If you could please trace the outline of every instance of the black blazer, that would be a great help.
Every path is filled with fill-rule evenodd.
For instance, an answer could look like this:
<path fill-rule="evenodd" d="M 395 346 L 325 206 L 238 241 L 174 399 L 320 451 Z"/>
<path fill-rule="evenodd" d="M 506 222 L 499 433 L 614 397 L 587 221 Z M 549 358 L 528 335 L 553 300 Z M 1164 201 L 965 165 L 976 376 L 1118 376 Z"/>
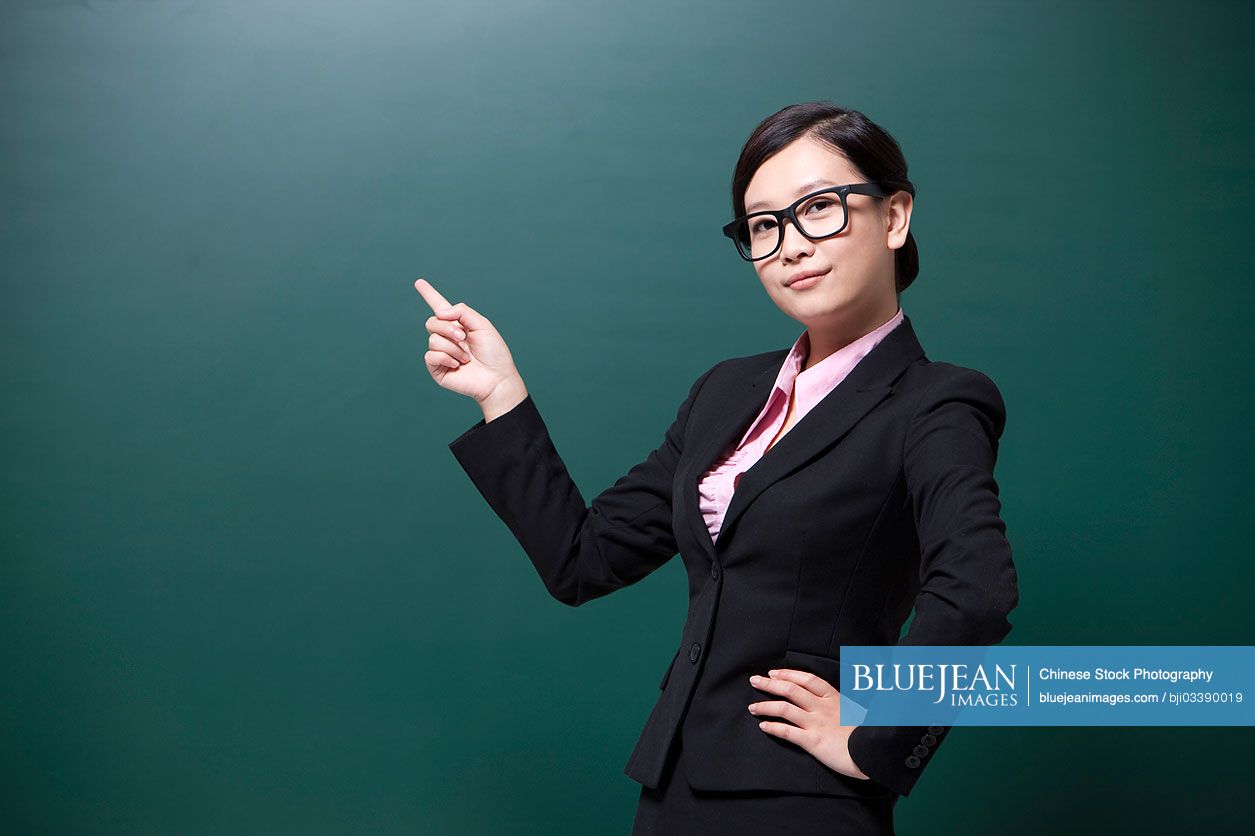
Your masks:
<path fill-rule="evenodd" d="M 480 420 L 448 445 L 462 468 L 520 543 L 554 599 L 574 607 L 636 582 L 679 553 L 687 570 L 690 605 L 677 650 L 660 683 L 661 692 L 624 771 L 645 786 L 656 787 L 682 719 L 692 787 L 714 790 L 768 790 L 864 797 L 908 794 L 949 730 L 945 727 L 857 727 L 849 741 L 852 758 L 871 780 L 852 779 L 828 768 L 799 746 L 761 731 L 748 703 L 779 698 L 751 686 L 749 676 L 778 666 L 810 670 L 839 688 L 840 645 L 983 645 L 999 643 L 1011 628 L 1006 616 L 1018 603 L 1017 581 L 993 473 L 1006 410 L 997 386 L 979 371 L 926 359 L 908 316 L 744 474 L 731 500 L 716 546 L 699 511 L 697 484 L 702 474 L 743 434 L 765 403 L 788 349 L 723 360 L 696 379 L 659 447 L 586 506 L 530 397 L 489 423 Z M 915 616 L 905 637 L 899 633 L 913 607 Z"/>

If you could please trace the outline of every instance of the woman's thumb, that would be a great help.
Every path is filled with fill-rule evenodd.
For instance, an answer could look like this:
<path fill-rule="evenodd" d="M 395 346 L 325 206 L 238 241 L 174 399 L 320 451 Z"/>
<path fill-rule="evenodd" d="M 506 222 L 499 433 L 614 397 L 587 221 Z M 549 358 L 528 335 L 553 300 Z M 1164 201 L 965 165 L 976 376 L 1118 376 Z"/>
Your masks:
<path fill-rule="evenodd" d="M 469 330 L 492 329 L 492 324 L 487 318 L 465 302 L 460 302 L 449 307 L 440 310 L 435 313 L 439 318 L 447 320 L 458 319 Z"/>

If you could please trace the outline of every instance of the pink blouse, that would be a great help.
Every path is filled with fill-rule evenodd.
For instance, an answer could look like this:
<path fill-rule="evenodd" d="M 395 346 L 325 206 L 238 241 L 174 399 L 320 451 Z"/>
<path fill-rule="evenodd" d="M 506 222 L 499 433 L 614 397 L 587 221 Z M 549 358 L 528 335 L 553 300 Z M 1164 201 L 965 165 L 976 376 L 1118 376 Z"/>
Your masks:
<path fill-rule="evenodd" d="M 838 350 L 809 369 L 800 371 L 809 353 L 809 331 L 803 331 L 784 360 L 766 404 L 740 441 L 712 466 L 699 481 L 699 507 L 713 540 L 717 540 L 724 516 L 741 475 L 762 457 L 786 420 L 791 391 L 794 399 L 795 421 L 799 421 L 843 380 L 864 356 L 904 319 L 900 306 L 895 315 L 872 331 Z"/>

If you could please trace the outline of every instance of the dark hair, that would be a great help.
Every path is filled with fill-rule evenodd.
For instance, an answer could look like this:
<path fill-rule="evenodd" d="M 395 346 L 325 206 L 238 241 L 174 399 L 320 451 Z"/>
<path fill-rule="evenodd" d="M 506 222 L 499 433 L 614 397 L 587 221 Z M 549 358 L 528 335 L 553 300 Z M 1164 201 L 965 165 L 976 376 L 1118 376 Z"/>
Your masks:
<path fill-rule="evenodd" d="M 915 197 L 915 187 L 907 177 L 907 163 L 897 142 L 891 135 L 859 111 L 843 108 L 829 101 L 817 101 L 787 106 L 768 117 L 757 126 L 744 145 L 734 171 L 732 182 L 733 218 L 745 214 L 745 190 L 756 171 L 766 160 L 797 139 L 809 135 L 825 143 L 844 156 L 866 181 L 874 183 L 889 192 L 903 190 Z M 915 280 L 919 270 L 918 249 L 912 232 L 908 232 L 906 241 L 895 253 L 895 289 L 899 294 Z"/>

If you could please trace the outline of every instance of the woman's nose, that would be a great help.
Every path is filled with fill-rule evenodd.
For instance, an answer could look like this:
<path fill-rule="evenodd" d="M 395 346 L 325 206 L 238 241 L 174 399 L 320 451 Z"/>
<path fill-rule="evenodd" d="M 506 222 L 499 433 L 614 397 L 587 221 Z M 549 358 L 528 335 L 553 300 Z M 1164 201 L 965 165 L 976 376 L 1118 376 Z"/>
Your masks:
<path fill-rule="evenodd" d="M 804 254 L 808 254 L 813 251 L 814 242 L 802 234 L 790 220 L 786 219 L 783 223 L 782 231 L 783 239 L 781 243 L 782 254 L 787 258 L 794 259 Z"/>

